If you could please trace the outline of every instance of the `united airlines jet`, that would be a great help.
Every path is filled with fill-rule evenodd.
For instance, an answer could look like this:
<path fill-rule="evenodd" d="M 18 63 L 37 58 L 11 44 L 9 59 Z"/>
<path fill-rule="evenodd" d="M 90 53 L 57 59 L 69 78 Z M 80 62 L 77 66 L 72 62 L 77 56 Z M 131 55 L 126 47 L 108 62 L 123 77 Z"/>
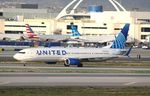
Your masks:
<path fill-rule="evenodd" d="M 24 49 L 20 51 L 13 56 L 16 60 L 25 61 L 32 61 L 55 62 L 63 61 L 65 66 L 76 65 L 79 67 L 83 67 L 82 62 L 87 62 L 97 60 L 105 60 L 115 58 L 119 58 L 117 57 L 128 55 L 131 50 L 129 49 L 128 53 L 127 50 L 123 48 L 125 48 L 125 41 L 126 43 L 129 28 L 129 24 L 125 24 L 124 28 L 121 31 L 115 39 L 112 44 L 109 48 L 82 48 L 70 47 L 72 48 L 66 47 L 67 48 L 62 47 L 58 47 L 42 48 L 32 48 Z"/>

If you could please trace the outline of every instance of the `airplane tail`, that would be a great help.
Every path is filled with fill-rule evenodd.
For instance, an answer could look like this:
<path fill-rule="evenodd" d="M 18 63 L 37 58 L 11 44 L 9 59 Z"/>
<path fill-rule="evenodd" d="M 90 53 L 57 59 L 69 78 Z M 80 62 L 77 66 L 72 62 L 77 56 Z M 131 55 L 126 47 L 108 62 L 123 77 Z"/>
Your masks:
<path fill-rule="evenodd" d="M 74 37 L 81 36 L 81 35 L 78 31 L 76 26 L 75 25 L 71 23 L 72 36 Z"/>
<path fill-rule="evenodd" d="M 124 49 L 125 48 L 125 44 L 127 39 L 129 28 L 130 24 L 126 23 L 122 30 L 121 31 L 115 39 L 112 44 L 110 48 L 117 49 Z"/>
<path fill-rule="evenodd" d="M 25 24 L 26 28 L 26 32 L 29 33 L 35 33 L 33 31 L 29 25 L 30 24 Z"/>
<path fill-rule="evenodd" d="M 28 38 L 39 38 L 34 32 L 30 26 L 28 25 L 30 24 L 25 24 L 26 28 L 26 31 Z"/>

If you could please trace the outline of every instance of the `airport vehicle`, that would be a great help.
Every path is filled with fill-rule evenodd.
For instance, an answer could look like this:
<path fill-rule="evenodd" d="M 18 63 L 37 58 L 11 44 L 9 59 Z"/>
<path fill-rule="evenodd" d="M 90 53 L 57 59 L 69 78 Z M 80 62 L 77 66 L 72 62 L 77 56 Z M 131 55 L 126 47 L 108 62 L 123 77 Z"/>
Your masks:
<path fill-rule="evenodd" d="M 72 23 L 69 25 L 71 26 L 72 34 L 71 38 L 74 39 L 79 40 L 85 42 L 96 42 L 101 43 L 108 42 L 112 42 L 115 38 L 115 36 L 113 35 L 108 35 L 94 36 L 82 36 L 77 29 L 77 27 Z"/>
<path fill-rule="evenodd" d="M 64 35 L 48 35 L 38 34 L 34 33 L 34 32 L 30 26 L 28 25 L 30 24 L 26 24 L 26 33 L 28 34 L 24 35 L 28 37 L 26 38 L 35 39 L 36 39 L 44 41 L 50 40 L 55 41 L 60 41 L 65 40 L 70 38 L 70 36 Z"/>
<path fill-rule="evenodd" d="M 25 61 L 36 61 L 50 62 L 54 62 L 63 61 L 65 66 L 76 65 L 79 67 L 81 67 L 83 66 L 81 62 L 98 61 L 110 59 L 114 58 L 123 57 L 129 55 L 129 54 L 131 50 L 130 48 L 128 52 L 125 48 L 125 44 L 127 37 L 130 24 L 127 23 L 115 39 L 112 44 L 108 49 L 108 47 L 104 48 L 90 48 L 82 47 L 84 48 L 70 47 L 72 48 L 68 47 L 64 48 L 65 47 L 59 47 L 41 48 L 32 48 L 24 49 L 20 51 L 13 56 L 16 60 Z"/>

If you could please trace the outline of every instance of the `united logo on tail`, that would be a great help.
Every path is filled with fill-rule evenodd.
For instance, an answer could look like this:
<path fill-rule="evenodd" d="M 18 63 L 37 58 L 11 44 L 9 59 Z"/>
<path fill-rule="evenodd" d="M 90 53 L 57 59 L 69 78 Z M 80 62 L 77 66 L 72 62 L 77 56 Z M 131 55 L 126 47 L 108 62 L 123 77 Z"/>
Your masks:
<path fill-rule="evenodd" d="M 125 25 L 121 31 L 113 42 L 111 48 L 118 49 L 124 49 L 125 47 L 125 43 L 127 39 L 129 28 L 130 24 L 126 23 L 128 24 L 125 24 Z"/>

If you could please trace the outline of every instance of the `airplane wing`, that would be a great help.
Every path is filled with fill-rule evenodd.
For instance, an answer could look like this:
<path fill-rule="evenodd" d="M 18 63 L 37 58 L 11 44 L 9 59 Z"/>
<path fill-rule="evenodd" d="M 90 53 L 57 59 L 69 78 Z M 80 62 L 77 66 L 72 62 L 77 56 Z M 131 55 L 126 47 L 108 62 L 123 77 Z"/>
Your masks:
<path fill-rule="evenodd" d="M 100 60 L 98 61 L 105 60 L 106 60 L 114 58 L 118 58 L 120 56 L 114 55 L 109 56 L 107 55 L 108 56 L 96 57 L 98 56 L 94 56 L 90 57 L 92 56 L 79 57 L 70 57 L 72 58 L 79 59 L 77 60 L 84 61 L 91 61 L 94 60 L 92 61 L 98 60 L 96 61 Z M 66 61 L 64 60 L 71 58 L 69 57 L 65 57 L 60 60 L 62 61 Z"/>

